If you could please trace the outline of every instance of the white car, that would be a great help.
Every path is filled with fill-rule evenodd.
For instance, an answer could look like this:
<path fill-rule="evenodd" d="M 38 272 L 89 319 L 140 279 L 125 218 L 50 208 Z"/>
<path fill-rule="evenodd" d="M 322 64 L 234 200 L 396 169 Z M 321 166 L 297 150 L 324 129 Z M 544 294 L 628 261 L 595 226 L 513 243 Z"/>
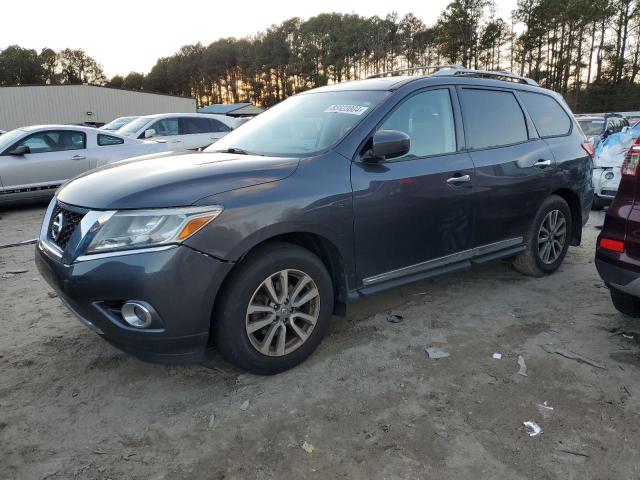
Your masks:
<path fill-rule="evenodd" d="M 128 116 L 124 117 L 119 117 L 106 124 L 98 129 L 105 130 L 115 132 L 129 123 L 140 117 L 138 116 Z"/>
<path fill-rule="evenodd" d="M 13 130 L 0 136 L 0 205 L 51 196 L 59 186 L 67 180 L 99 166 L 128 158 L 167 151 L 167 146 L 162 143 L 125 138 L 119 135 L 89 127 L 61 125 L 30 126 Z"/>
<path fill-rule="evenodd" d="M 175 114 L 159 114 L 140 117 L 115 132 L 126 137 L 140 139 L 152 139 L 167 143 L 169 150 L 196 150 L 204 148 L 214 143 L 236 127 L 235 120 L 228 116 L 213 114 L 185 113 Z"/>

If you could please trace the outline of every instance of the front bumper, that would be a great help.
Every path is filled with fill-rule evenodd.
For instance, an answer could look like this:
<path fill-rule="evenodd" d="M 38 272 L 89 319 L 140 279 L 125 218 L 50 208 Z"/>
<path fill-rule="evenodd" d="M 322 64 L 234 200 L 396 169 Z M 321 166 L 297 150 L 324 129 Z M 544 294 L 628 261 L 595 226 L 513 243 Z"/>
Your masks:
<path fill-rule="evenodd" d="M 595 262 L 596 267 L 600 276 L 609 288 L 635 296 L 640 298 L 640 273 L 620 266 L 607 261 L 600 258 L 596 257 Z"/>
<path fill-rule="evenodd" d="M 41 274 L 56 291 L 65 305 L 88 327 L 118 348 L 146 361 L 170 364 L 195 363 L 202 361 L 207 347 L 213 304 L 223 279 L 232 268 L 232 264 L 220 261 L 183 245 L 157 249 L 149 249 L 125 255 L 109 255 L 66 264 L 49 250 L 42 239 L 36 249 L 36 264 Z M 137 329 L 126 324 L 119 313 L 119 305 L 128 300 L 137 300 L 146 302 L 155 308 L 158 317 L 149 329 Z"/>
<path fill-rule="evenodd" d="M 601 199 L 612 201 L 616 196 L 621 180 L 621 173 L 620 168 L 613 168 L 609 167 L 607 168 L 594 168 L 593 175 L 594 195 Z M 607 176 L 611 177 L 608 180 Z"/>

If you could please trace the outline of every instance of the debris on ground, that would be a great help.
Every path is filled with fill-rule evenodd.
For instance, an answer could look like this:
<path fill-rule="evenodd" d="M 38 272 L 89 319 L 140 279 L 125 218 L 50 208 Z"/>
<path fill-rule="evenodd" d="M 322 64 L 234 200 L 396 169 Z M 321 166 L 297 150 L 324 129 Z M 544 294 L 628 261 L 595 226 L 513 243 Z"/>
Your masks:
<path fill-rule="evenodd" d="M 497 353 L 493 353 L 492 358 L 498 360 L 502 359 L 502 355 L 503 354 L 495 352 Z"/>
<path fill-rule="evenodd" d="M 449 352 L 445 350 L 436 348 L 434 347 L 427 347 L 426 346 L 425 351 L 431 359 L 437 359 L 449 357 Z"/>
<path fill-rule="evenodd" d="M 313 453 L 315 449 L 314 446 L 306 441 L 304 441 L 302 445 L 302 449 L 307 453 L 309 454 Z"/>
<path fill-rule="evenodd" d="M 527 367 L 524 359 L 523 356 L 519 355 L 518 358 L 519 371 L 516 373 L 522 376 L 528 377 L 527 371 Z"/>
<path fill-rule="evenodd" d="M 57 293 L 52 291 L 48 291 L 50 292 L 47 292 L 47 294 L 50 298 L 54 298 L 58 297 Z"/>
<path fill-rule="evenodd" d="M 388 323 L 399 323 L 403 321 L 404 319 L 404 317 L 402 315 L 398 314 L 389 314 L 386 319 Z"/>
<path fill-rule="evenodd" d="M 529 429 L 528 434 L 531 437 L 537 436 L 542 433 L 542 429 L 541 428 L 536 422 L 532 421 L 526 421 L 522 423 L 525 427 Z"/>
<path fill-rule="evenodd" d="M 559 449 L 559 451 L 564 453 L 572 455 L 577 456 L 588 458 L 589 458 L 589 455 L 585 453 L 575 451 L 564 449 Z"/>
<path fill-rule="evenodd" d="M 543 404 L 538 404 L 538 407 L 543 410 L 552 411 L 554 410 L 554 407 L 550 406 L 546 400 Z"/>
<path fill-rule="evenodd" d="M 543 345 L 543 349 L 548 353 L 554 353 L 564 357 L 570 359 L 574 360 L 580 363 L 584 363 L 597 368 L 606 370 L 607 368 L 605 366 L 594 361 L 577 353 L 555 347 L 547 345 Z"/>
<path fill-rule="evenodd" d="M 215 414 L 212 414 L 209 419 L 209 428 L 213 428 L 213 427 L 215 423 Z"/>
<path fill-rule="evenodd" d="M 240 408 L 242 411 L 246 411 L 248 409 L 250 402 L 249 400 L 245 400 L 240 406 Z"/>
<path fill-rule="evenodd" d="M 6 273 L 9 274 L 15 275 L 19 274 L 28 273 L 29 270 L 25 269 L 14 269 L 12 270 L 7 270 Z"/>

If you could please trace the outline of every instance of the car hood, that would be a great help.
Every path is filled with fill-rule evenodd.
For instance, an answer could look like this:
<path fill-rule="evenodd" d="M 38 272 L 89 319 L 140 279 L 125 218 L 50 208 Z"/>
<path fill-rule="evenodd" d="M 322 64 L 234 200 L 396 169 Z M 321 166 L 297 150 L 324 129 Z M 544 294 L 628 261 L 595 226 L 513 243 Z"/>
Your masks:
<path fill-rule="evenodd" d="M 94 209 L 112 210 L 188 206 L 205 197 L 237 189 L 280 180 L 293 174 L 300 160 L 296 158 L 281 158 L 208 152 L 188 153 L 172 153 L 167 152 L 129 159 L 102 167 L 77 177 L 64 185 L 57 193 L 57 198 L 67 204 Z"/>

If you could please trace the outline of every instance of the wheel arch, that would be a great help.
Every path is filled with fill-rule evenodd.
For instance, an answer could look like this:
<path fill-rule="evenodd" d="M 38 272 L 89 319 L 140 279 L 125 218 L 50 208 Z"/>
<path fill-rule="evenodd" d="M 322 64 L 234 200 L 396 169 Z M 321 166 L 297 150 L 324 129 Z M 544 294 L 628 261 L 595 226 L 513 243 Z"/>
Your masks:
<path fill-rule="evenodd" d="M 560 197 L 564 199 L 568 205 L 572 216 L 572 228 L 570 245 L 575 246 L 580 245 L 582 232 L 582 212 L 580 198 L 574 191 L 568 188 L 562 188 L 552 192 L 552 194 Z"/>

